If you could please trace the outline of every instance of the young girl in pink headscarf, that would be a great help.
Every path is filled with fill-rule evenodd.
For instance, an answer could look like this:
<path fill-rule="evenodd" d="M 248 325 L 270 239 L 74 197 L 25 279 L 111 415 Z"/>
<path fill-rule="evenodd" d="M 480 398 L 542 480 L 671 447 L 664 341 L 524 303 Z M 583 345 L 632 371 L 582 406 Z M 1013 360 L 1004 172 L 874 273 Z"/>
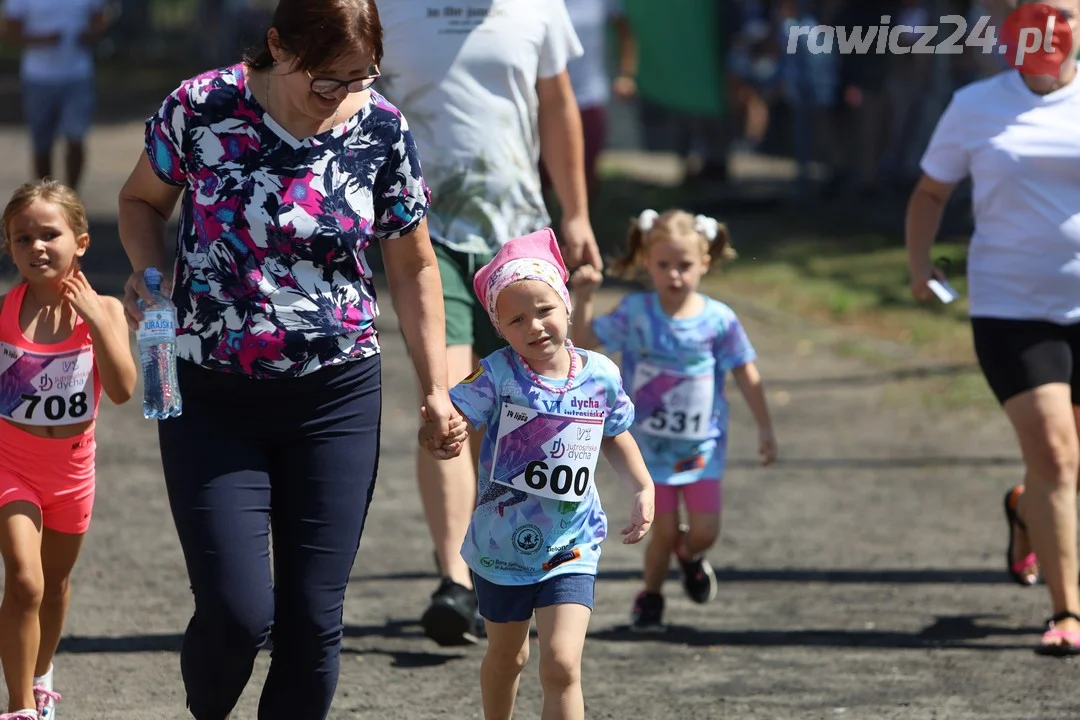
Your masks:
<path fill-rule="evenodd" d="M 473 573 L 480 614 L 485 620 L 489 645 L 480 671 L 485 718 L 508 718 L 512 715 L 520 673 L 528 659 L 530 623 L 535 614 L 540 647 L 540 678 L 544 694 L 544 718 L 584 719 L 580 661 L 592 608 L 597 565 L 608 524 L 595 484 L 596 463 L 601 452 L 634 492 L 629 524 L 621 531 L 626 544 L 643 539 L 653 521 L 654 487 L 637 445 L 629 432 L 635 409 L 623 389 L 619 368 L 603 355 L 574 348 L 567 335 L 572 303 L 565 283 L 569 277 L 551 229 L 512 240 L 475 276 L 474 289 L 497 331 L 510 345 L 484 358 L 475 372 L 450 391 L 452 401 L 469 423 L 484 432 L 479 464 L 478 502 L 461 552 Z M 421 443 L 431 447 L 430 426 L 421 431 Z"/>

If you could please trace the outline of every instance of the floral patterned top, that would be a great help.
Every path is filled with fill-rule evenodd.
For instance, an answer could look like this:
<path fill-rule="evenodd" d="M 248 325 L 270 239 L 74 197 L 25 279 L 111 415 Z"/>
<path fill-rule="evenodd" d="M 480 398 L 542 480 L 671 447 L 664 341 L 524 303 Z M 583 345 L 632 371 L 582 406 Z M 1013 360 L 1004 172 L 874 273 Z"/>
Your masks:
<path fill-rule="evenodd" d="M 146 124 L 146 149 L 153 169 L 164 182 L 184 188 L 179 227 L 173 296 L 178 316 L 178 356 L 207 368 L 265 378 L 294 376 L 380 352 L 374 323 L 378 308 L 365 251 L 373 239 L 391 240 L 411 231 L 427 213 L 430 200 L 409 126 L 398 110 L 373 90 L 370 101 L 360 112 L 326 132 L 301 140 L 294 138 L 259 105 L 246 85 L 243 65 L 210 71 L 181 83 Z"/>

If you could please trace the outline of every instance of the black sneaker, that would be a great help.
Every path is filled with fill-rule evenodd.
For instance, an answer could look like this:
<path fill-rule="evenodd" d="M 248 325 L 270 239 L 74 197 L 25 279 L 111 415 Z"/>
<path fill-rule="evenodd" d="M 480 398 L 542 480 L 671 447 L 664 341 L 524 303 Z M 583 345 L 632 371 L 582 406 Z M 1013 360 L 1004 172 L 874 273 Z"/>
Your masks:
<path fill-rule="evenodd" d="M 662 617 L 664 609 L 664 598 L 661 594 L 642 591 L 635 598 L 631 616 L 630 630 L 637 632 L 661 632 L 665 629 L 662 622 Z"/>
<path fill-rule="evenodd" d="M 688 597 L 696 603 L 701 604 L 706 604 L 714 599 L 718 590 L 718 583 L 714 571 L 706 558 L 703 556 L 693 560 L 686 560 L 676 557 L 683 572 L 683 587 Z"/>
<path fill-rule="evenodd" d="M 421 619 L 425 635 L 441 646 L 457 646 L 474 644 L 479 641 L 476 635 L 477 627 L 477 602 L 474 591 L 444 577 L 438 589 L 433 593 L 431 602 Z"/>

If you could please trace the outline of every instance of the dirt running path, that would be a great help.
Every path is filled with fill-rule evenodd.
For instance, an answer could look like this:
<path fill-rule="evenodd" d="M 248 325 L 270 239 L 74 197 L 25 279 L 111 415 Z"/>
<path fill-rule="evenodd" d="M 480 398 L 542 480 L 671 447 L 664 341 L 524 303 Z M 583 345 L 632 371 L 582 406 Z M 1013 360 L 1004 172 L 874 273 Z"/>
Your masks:
<path fill-rule="evenodd" d="M 733 395 L 732 462 L 726 482 L 723 538 L 712 557 L 723 585 L 710 606 L 695 606 L 682 596 L 676 580 L 668 586 L 670 633 L 645 639 L 625 632 L 631 599 L 638 588 L 641 550 L 606 544 L 583 676 L 590 718 L 661 720 L 700 718 L 1060 718 L 1080 715 L 1075 664 L 1036 657 L 1031 651 L 1048 610 L 1043 589 L 1026 590 L 1007 584 L 1002 562 L 1005 534 L 999 498 L 1020 473 L 1011 433 L 998 415 L 928 415 L 907 398 L 920 392 L 919 381 L 893 371 L 918 361 L 900 355 L 887 369 L 833 353 L 818 332 L 797 332 L 732 300 L 759 351 L 773 406 L 783 461 L 766 471 L 754 466 L 754 430 L 740 397 Z M 66 695 L 59 716 L 70 720 L 184 718 L 177 650 L 192 603 L 165 499 L 154 431 L 133 402 L 121 409 L 105 406 L 99 429 L 99 498 L 95 523 L 75 578 L 71 615 L 57 664 L 57 688 Z M 411 376 L 390 306 L 384 308 L 386 418 L 380 481 L 346 605 L 347 638 L 333 718 L 479 718 L 478 665 L 483 649 L 443 650 L 424 639 L 416 621 L 436 583 L 412 472 L 415 414 Z M 101 128 L 94 137 L 90 180 L 84 192 L 96 222 L 88 273 L 99 286 L 116 291 L 125 266 L 115 238 L 115 193 L 141 146 L 138 125 Z M 3 188 L 21 180 L 27 152 L 21 135 L 0 134 Z M 521 685 L 519 718 L 539 717 L 539 689 L 535 654 Z M 613 523 L 628 510 L 627 496 L 606 471 L 599 485 Z M 254 718 L 259 684 L 267 664 L 264 657 L 234 719 Z"/>

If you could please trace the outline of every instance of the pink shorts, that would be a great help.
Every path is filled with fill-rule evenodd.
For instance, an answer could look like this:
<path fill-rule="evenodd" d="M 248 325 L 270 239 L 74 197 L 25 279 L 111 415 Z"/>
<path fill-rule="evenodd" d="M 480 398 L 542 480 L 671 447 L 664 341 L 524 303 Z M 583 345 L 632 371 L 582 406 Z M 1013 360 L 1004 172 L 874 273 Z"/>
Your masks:
<path fill-rule="evenodd" d="M 719 479 L 706 479 L 692 483 L 680 485 L 671 485 L 655 484 L 655 515 L 658 516 L 677 511 L 679 495 L 682 495 L 688 513 L 719 513 L 721 508 L 721 483 Z"/>
<path fill-rule="evenodd" d="M 30 502 L 41 510 L 43 527 L 58 532 L 83 535 L 89 527 L 95 495 L 95 467 L 96 445 L 93 427 L 79 435 L 68 438 L 44 438 L 26 432 L 0 419 L 0 507 L 19 501 Z"/>

